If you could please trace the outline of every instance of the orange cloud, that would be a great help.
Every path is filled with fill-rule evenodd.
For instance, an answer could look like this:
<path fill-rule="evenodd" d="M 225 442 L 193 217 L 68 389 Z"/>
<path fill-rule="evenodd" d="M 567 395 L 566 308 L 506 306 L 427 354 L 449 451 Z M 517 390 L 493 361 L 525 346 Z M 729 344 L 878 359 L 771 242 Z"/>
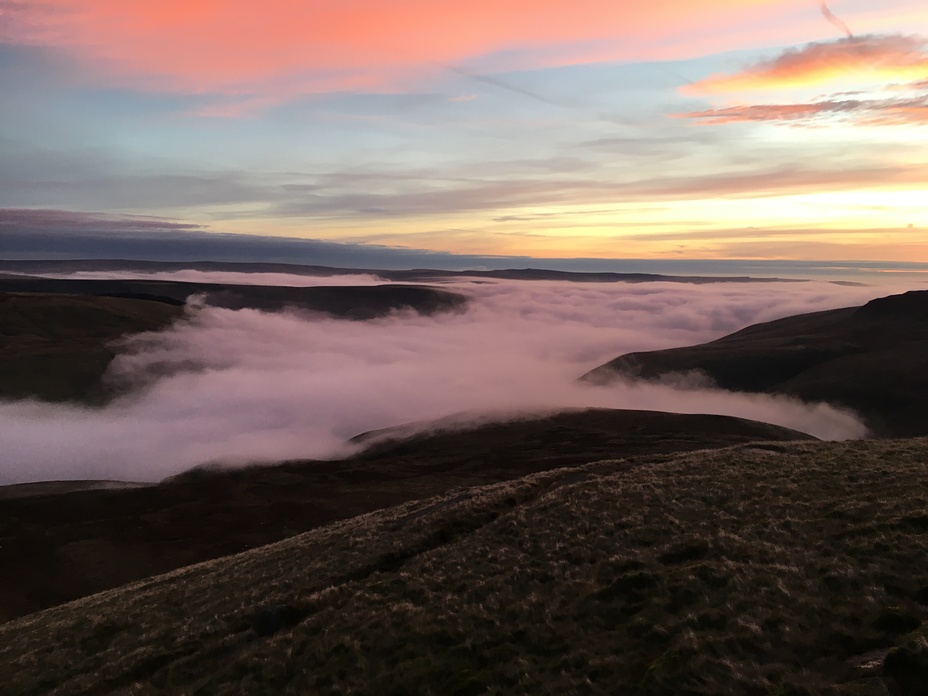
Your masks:
<path fill-rule="evenodd" d="M 673 115 L 679 118 L 696 119 L 705 123 L 722 124 L 744 122 L 779 122 L 810 123 L 825 118 L 842 118 L 858 125 L 928 125 L 928 94 L 909 98 L 893 99 L 833 99 L 807 103 L 747 105 L 707 110 Z"/>
<path fill-rule="evenodd" d="M 696 45 L 704 39 L 705 29 L 732 22 L 750 25 L 758 11 L 783 6 L 782 0 L 653 0 L 644 4 L 612 0 L 470 0 L 464 4 L 434 0 L 264 0 L 130 0 L 45 0 L 11 4 L 0 22 L 0 42 L 46 46 L 67 50 L 103 81 L 150 89 L 239 96 L 245 104 L 280 100 L 298 95 L 345 89 L 401 89 L 421 73 L 489 54 L 516 56 L 504 68 L 647 56 L 659 40 L 688 35 Z M 234 103 L 215 106 L 214 113 L 236 112 Z"/>
<path fill-rule="evenodd" d="M 928 79 L 928 41 L 919 36 L 887 35 L 847 37 L 838 41 L 811 43 L 799 49 L 787 50 L 776 58 L 758 63 L 738 73 L 714 75 L 685 87 L 682 91 L 694 94 L 740 92 L 814 86 L 845 80 L 852 80 L 858 83 L 869 80 L 890 81 L 916 81 Z"/>

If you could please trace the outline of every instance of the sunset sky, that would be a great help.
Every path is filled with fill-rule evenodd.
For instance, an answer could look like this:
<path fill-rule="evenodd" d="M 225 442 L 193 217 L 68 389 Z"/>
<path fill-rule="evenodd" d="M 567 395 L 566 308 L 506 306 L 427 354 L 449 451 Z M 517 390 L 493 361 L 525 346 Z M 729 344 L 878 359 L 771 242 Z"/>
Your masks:
<path fill-rule="evenodd" d="M 826 7 L 813 0 L 473 0 L 458 3 L 433 0 L 0 0 L 0 237 L 15 225 L 31 234 L 91 227 L 115 236 L 141 227 L 171 236 L 189 231 L 293 237 L 471 254 L 564 257 L 928 261 L 928 4 L 923 0 L 835 0 Z"/>

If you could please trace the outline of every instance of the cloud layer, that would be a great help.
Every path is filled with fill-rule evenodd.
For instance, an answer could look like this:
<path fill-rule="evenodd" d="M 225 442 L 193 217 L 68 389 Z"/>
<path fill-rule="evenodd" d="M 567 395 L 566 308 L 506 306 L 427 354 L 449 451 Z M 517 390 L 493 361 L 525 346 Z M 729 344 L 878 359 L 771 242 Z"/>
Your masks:
<path fill-rule="evenodd" d="M 925 125 L 928 120 L 928 41 L 922 36 L 892 35 L 849 36 L 836 41 L 811 43 L 797 49 L 789 49 L 774 58 L 753 64 L 738 72 L 714 75 L 686 86 L 681 91 L 691 94 L 719 94 L 802 89 L 827 85 L 834 89 L 841 85 L 854 86 L 856 91 L 835 93 L 826 97 L 802 102 L 772 103 L 750 103 L 678 114 L 676 116 L 713 124 L 725 124 L 743 122 L 786 122 L 792 124 L 816 124 L 822 121 L 841 122 L 864 126 L 885 125 Z"/>
<path fill-rule="evenodd" d="M 862 435 L 862 428 L 851 416 L 822 405 L 805 405 L 787 399 L 650 385 L 595 387 L 576 383 L 577 376 L 620 353 L 692 344 L 712 339 L 749 324 L 802 312 L 858 304 L 888 292 L 885 288 L 846 287 L 817 282 L 799 283 L 683 285 L 670 283 L 603 284 L 461 281 L 452 288 L 473 295 L 469 311 L 430 318 L 403 314 L 369 323 L 203 308 L 167 332 L 137 336 L 124 342 L 109 377 L 148 386 L 100 411 L 22 401 L 0 403 L 0 450 L 5 454 L 0 484 L 37 480 L 97 478 L 153 481 L 205 462 L 237 463 L 340 456 L 346 452 L 345 439 L 364 431 L 462 412 L 519 411 L 591 406 L 728 414 L 786 425 L 824 437 L 842 438 Z"/>
<path fill-rule="evenodd" d="M 50 46 L 70 52 L 107 82 L 159 90 L 223 94 L 231 100 L 214 105 L 213 113 L 235 115 L 303 94 L 349 90 L 397 90 L 411 78 L 460 61 L 493 54 L 510 69 L 623 57 L 641 58 L 658 39 L 699 37 L 698 26 L 719 28 L 719 21 L 739 20 L 748 25 L 753 11 L 784 4 L 773 0 L 714 0 L 696 5 L 688 0 L 660 0 L 645 4 L 616 3 L 610 0 L 546 0 L 498 2 L 491 0 L 474 0 L 465 4 L 400 0 L 362 0 L 350 3 L 229 0 L 220 4 L 209 0 L 137 0 L 131 3 L 114 3 L 107 0 L 47 0 L 41 3 L 5 3 L 0 40 L 27 45 Z"/>
<path fill-rule="evenodd" d="M 717 74 L 687 86 L 682 91 L 690 93 L 716 93 L 784 89 L 822 85 L 850 79 L 858 83 L 863 80 L 896 81 L 916 81 L 928 78 L 928 42 L 924 37 L 897 35 L 872 35 L 846 38 L 835 41 L 811 43 L 797 49 L 788 49 L 775 58 L 759 62 L 733 74 Z"/>
<path fill-rule="evenodd" d="M 679 117 L 697 119 L 705 123 L 719 124 L 745 122 L 787 122 L 798 123 L 811 122 L 826 117 L 836 117 L 863 125 L 928 125 L 928 91 L 926 93 L 908 97 L 876 99 L 828 99 L 806 103 L 742 105 L 680 114 Z"/>

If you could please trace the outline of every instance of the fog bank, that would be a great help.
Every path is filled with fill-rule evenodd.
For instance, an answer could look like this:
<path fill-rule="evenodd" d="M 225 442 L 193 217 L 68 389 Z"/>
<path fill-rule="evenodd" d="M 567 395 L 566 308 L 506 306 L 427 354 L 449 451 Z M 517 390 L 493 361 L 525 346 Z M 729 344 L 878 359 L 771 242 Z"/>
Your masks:
<path fill-rule="evenodd" d="M 424 317 L 409 312 L 365 322 L 206 307 L 190 310 L 188 317 L 167 331 L 124 339 L 107 378 L 136 385 L 136 391 L 99 410 L 31 402 L 0 402 L 0 484 L 57 479 L 106 479 L 154 481 L 206 462 L 237 464 L 304 458 L 335 458 L 350 452 L 344 441 L 360 432 L 459 413 L 540 410 L 587 406 L 724 414 L 774 423 L 832 439 L 860 437 L 865 430 L 852 415 L 821 404 L 808 405 L 786 398 L 649 384 L 622 384 L 598 387 L 576 382 L 588 370 L 622 353 L 694 344 L 714 339 L 750 324 L 799 313 L 860 304 L 890 292 L 885 288 L 847 287 L 826 283 L 710 284 L 706 285 L 490 281 L 461 281 L 443 286 L 473 298 L 466 312 Z"/>

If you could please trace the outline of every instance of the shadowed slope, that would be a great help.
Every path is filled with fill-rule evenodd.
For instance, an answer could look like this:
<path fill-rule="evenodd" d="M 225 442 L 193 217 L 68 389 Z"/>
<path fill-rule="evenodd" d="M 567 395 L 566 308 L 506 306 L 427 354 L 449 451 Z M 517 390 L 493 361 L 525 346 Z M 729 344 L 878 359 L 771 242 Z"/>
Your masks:
<path fill-rule="evenodd" d="M 11 694 L 186 693 L 687 694 L 808 693 L 896 695 L 920 693 L 928 677 L 928 559 L 924 551 L 927 440 L 751 445 L 654 461 L 608 462 L 537 474 L 517 481 L 464 491 L 348 520 L 268 547 L 184 569 L 0 626 L 0 679 Z"/>
<path fill-rule="evenodd" d="M 467 299 L 462 295 L 424 286 L 390 285 L 367 287 L 281 287 L 122 280 L 104 281 L 28 278 L 0 279 L 0 398 L 37 398 L 49 401 L 82 401 L 99 405 L 107 398 L 100 380 L 115 354 L 109 345 L 122 335 L 162 329 L 183 315 L 183 306 L 190 296 L 197 295 L 210 305 L 232 309 L 251 308 L 269 311 L 292 309 L 321 312 L 341 318 L 361 320 L 377 318 L 399 310 L 412 310 L 425 315 L 464 308 Z"/>
<path fill-rule="evenodd" d="M 774 426 L 721 416 L 702 416 L 626 411 L 581 411 L 504 424 L 490 424 L 462 432 L 421 435 L 404 442 L 381 443 L 351 460 L 336 462 L 299 462 L 234 470 L 193 470 L 156 486 L 124 490 L 100 490 L 4 499 L 0 488 L 0 565 L 4 572 L 0 590 L 0 621 L 154 574 L 272 542 L 318 526 L 406 501 L 435 495 L 456 487 L 507 480 L 533 472 L 596 459 L 684 451 L 753 441 L 810 439 L 805 435 Z"/>
<path fill-rule="evenodd" d="M 852 409 L 862 415 L 874 434 L 882 436 L 928 435 L 928 291 L 915 291 L 871 301 L 863 307 L 818 312 L 755 325 L 710 343 L 697 346 L 624 355 L 586 374 L 584 379 L 606 382 L 619 376 L 654 380 L 672 373 L 698 372 L 725 390 L 784 393 L 809 401 L 824 401 Z"/>
<path fill-rule="evenodd" d="M 0 398 L 20 398 L 35 397 L 45 400 L 76 400 L 98 402 L 104 398 L 99 381 L 114 355 L 109 343 L 126 334 L 163 329 L 182 315 L 183 309 L 176 305 L 140 299 L 72 295 L 38 294 L 0 292 Z"/>
<path fill-rule="evenodd" d="M 522 416 L 496 422 L 470 423 L 454 417 L 437 422 L 396 427 L 357 436 L 353 441 L 368 446 L 357 458 L 361 460 L 402 458 L 407 464 L 420 463 L 431 470 L 476 471 L 511 468 L 515 462 L 527 473 L 529 464 L 540 469 L 586 463 L 600 459 L 680 452 L 694 449 L 715 448 L 757 440 L 812 440 L 813 436 L 778 426 L 726 416 L 609 409 L 567 410 L 545 416 Z"/>
<path fill-rule="evenodd" d="M 341 318 L 361 320 L 377 318 L 398 310 L 412 310 L 426 315 L 463 308 L 467 301 L 463 295 L 427 286 L 409 285 L 293 287 L 278 286 L 244 285 L 147 280 L 83 280 L 0 277 L 0 292 L 62 293 L 147 299 L 172 304 L 183 304 L 193 295 L 200 296 L 206 304 L 233 309 L 249 308 L 270 311 L 277 311 L 287 308 L 321 312 Z"/>

